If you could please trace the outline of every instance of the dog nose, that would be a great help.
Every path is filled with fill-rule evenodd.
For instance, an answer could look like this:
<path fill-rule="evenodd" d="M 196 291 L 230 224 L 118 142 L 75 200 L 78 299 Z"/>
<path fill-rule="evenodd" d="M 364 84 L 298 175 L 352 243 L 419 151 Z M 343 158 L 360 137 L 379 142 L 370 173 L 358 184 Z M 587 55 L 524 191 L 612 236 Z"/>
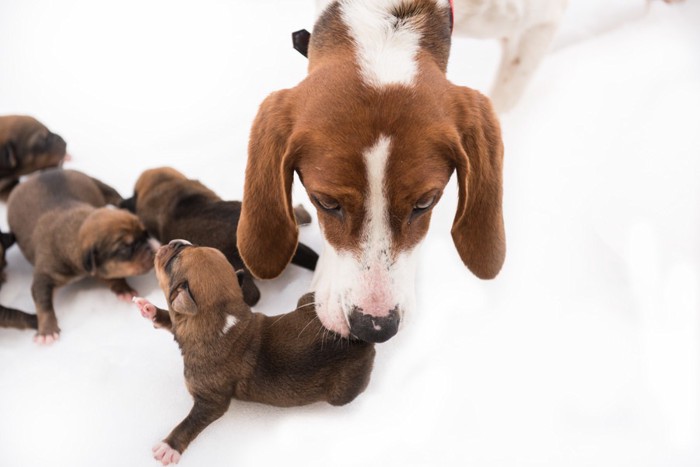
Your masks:
<path fill-rule="evenodd" d="M 351 334 L 361 340 L 372 343 L 380 343 L 386 341 L 397 333 L 400 320 L 400 315 L 397 307 L 392 310 L 385 316 L 379 317 L 365 314 L 361 308 L 355 307 L 348 318 Z"/>
<path fill-rule="evenodd" d="M 190 246 L 193 244 L 192 243 L 186 240 L 182 239 L 174 239 L 169 242 L 169 245 L 174 246 L 178 246 L 185 245 Z"/>

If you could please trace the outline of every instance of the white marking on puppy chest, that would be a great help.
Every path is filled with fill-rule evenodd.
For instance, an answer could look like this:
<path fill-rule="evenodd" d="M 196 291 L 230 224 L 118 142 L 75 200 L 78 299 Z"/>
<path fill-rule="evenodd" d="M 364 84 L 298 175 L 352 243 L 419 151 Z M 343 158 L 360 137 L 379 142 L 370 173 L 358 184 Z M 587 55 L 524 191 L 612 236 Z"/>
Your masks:
<path fill-rule="evenodd" d="M 225 321 L 224 325 L 222 329 L 222 334 L 225 335 L 237 322 L 238 321 L 236 317 L 232 315 L 227 315 Z"/>
<path fill-rule="evenodd" d="M 411 22 L 397 19 L 392 12 L 406 0 L 359 0 L 341 3 L 342 17 L 356 45 L 356 54 L 363 78 L 369 86 L 379 87 L 391 84 L 412 85 L 418 69 L 416 59 L 421 38 L 421 34 Z"/>

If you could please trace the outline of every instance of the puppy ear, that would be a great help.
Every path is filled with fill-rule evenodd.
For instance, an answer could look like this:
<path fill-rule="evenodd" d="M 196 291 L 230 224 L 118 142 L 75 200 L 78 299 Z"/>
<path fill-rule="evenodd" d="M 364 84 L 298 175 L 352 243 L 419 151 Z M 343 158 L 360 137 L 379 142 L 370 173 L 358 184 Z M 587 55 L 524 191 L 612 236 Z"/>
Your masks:
<path fill-rule="evenodd" d="M 245 271 L 242 269 L 240 269 L 235 271 L 237 278 L 239 286 L 241 287 L 243 286 L 243 282 L 245 278 Z"/>
<path fill-rule="evenodd" d="M 16 240 L 14 234 L 10 232 L 6 233 L 2 232 L 0 232 L 0 243 L 3 247 L 6 250 L 15 243 Z"/>
<path fill-rule="evenodd" d="M 15 148 L 13 143 L 9 142 L 0 147 L 0 169 L 9 170 L 16 168 L 18 164 Z"/>
<path fill-rule="evenodd" d="M 85 271 L 94 276 L 97 272 L 97 251 L 96 247 L 93 247 L 83 254 L 83 267 Z"/>
<path fill-rule="evenodd" d="M 459 201 L 451 233 L 456 247 L 465 265 L 479 278 L 490 279 L 497 275 L 503 264 L 506 250 L 504 225 L 502 211 L 502 175 L 503 145 L 499 123 L 488 98 L 469 88 L 455 88 L 457 96 L 453 96 L 453 103 L 460 142 L 454 150 L 454 163 L 457 174 L 459 191 Z"/>
<path fill-rule="evenodd" d="M 131 198 L 125 199 L 120 202 L 118 206 L 119 208 L 127 210 L 132 213 L 136 214 L 136 209 L 137 195 L 135 192 L 134 194 Z"/>
<path fill-rule="evenodd" d="M 291 191 L 295 158 L 294 152 L 290 148 L 289 142 L 293 124 L 291 91 L 285 90 L 270 94 L 262 104 L 252 128 L 249 143 L 249 151 L 240 219 L 237 231 L 237 244 L 239 252 L 246 266 L 256 277 L 265 279 L 277 277 L 290 261 L 295 251 L 298 239 L 298 229 L 291 203 Z"/>
<path fill-rule="evenodd" d="M 178 313 L 190 315 L 196 314 L 198 310 L 196 302 L 190 291 L 188 282 L 183 282 L 171 290 L 170 297 L 172 310 Z"/>

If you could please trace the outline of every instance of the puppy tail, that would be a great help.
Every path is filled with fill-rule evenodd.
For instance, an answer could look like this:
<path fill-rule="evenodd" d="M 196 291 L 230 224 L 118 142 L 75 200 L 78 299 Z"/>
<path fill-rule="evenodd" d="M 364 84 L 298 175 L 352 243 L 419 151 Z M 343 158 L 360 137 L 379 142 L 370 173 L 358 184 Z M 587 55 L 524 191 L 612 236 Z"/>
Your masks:
<path fill-rule="evenodd" d="M 297 248 L 292 258 L 291 263 L 300 266 L 309 270 L 314 271 L 316 267 L 319 257 L 317 253 L 312 249 L 306 245 L 302 243 L 298 243 Z"/>
<path fill-rule="evenodd" d="M 5 232 L 0 232 L 0 243 L 4 249 L 5 250 L 6 250 L 16 242 L 16 238 L 12 232 L 3 233 Z"/>
<path fill-rule="evenodd" d="M 0 305 L 0 326 L 19 329 L 38 329 L 37 316 L 19 310 Z"/>

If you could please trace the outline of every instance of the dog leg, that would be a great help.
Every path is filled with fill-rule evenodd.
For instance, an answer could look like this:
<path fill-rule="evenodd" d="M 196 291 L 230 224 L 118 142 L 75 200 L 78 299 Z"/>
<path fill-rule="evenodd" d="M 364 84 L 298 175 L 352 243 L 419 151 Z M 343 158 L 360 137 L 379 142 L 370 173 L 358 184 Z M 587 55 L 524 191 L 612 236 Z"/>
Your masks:
<path fill-rule="evenodd" d="M 118 299 L 126 302 L 130 302 L 139 294 L 122 278 L 117 279 L 102 279 L 110 288 L 111 291 L 117 295 Z"/>
<path fill-rule="evenodd" d="M 159 308 L 143 297 L 134 297 L 132 300 L 136 305 L 144 318 L 151 320 L 156 328 L 163 328 L 172 331 L 172 323 L 168 311 Z"/>
<path fill-rule="evenodd" d="M 297 248 L 292 258 L 291 263 L 300 266 L 309 270 L 314 271 L 316 267 L 318 260 L 319 256 L 316 252 L 306 245 L 302 243 L 298 243 Z"/>
<path fill-rule="evenodd" d="M 557 29 L 556 24 L 548 23 L 533 27 L 523 32 L 519 37 L 502 39 L 502 53 L 501 62 L 490 95 L 495 109 L 499 112 L 504 112 L 513 108 L 522 95 L 532 76 L 548 50 Z"/>
<path fill-rule="evenodd" d="M 15 309 L 0 305 L 0 326 L 5 327 L 9 327 L 19 329 L 37 329 L 38 325 L 37 320 L 37 316 Z"/>
<path fill-rule="evenodd" d="M 181 454 L 188 446 L 205 428 L 223 415 L 226 411 L 230 403 L 230 397 L 216 397 L 214 401 L 210 398 L 205 398 L 195 395 L 194 398 L 194 405 L 187 417 L 176 427 L 173 430 L 164 441 L 156 445 L 153 449 L 154 457 L 165 465 L 172 463 L 177 463 Z"/>
<path fill-rule="evenodd" d="M 53 306 L 53 293 L 57 283 L 48 275 L 35 272 L 31 290 L 33 299 L 36 307 L 37 323 L 38 332 L 35 336 L 34 341 L 39 344 L 50 344 L 59 339 L 60 330 Z"/>

